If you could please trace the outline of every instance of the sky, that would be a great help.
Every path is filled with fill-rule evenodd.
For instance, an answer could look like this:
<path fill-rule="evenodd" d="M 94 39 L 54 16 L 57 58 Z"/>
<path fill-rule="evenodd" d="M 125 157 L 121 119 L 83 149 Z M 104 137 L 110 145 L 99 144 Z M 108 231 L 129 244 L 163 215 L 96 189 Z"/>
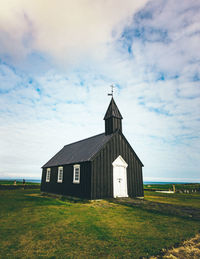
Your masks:
<path fill-rule="evenodd" d="M 0 0 L 0 165 L 0 178 L 41 178 L 41 167 L 65 145 L 100 133 L 104 132 L 104 123 L 103 118 L 110 101 L 108 94 L 111 84 L 115 85 L 114 98 L 123 117 L 123 133 L 144 164 L 143 173 L 144 181 L 165 181 L 200 182 L 200 46 L 200 0 L 158 0 L 154 1 L 138 0 L 42 0 Z"/>

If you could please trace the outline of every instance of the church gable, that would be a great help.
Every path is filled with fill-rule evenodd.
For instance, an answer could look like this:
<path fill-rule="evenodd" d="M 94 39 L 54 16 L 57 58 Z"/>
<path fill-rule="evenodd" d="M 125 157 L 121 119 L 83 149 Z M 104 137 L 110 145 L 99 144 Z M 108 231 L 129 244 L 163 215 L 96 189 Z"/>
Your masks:
<path fill-rule="evenodd" d="M 132 147 L 122 132 L 119 132 L 120 135 L 124 140 L 128 146 L 131 150 L 135 158 L 140 164 L 142 167 L 144 166 L 142 162 L 141 161 Z"/>
<path fill-rule="evenodd" d="M 138 157 L 123 134 L 120 130 L 119 130 L 114 133 L 112 137 L 102 148 L 92 159 L 92 174 L 91 178 L 92 184 L 92 192 L 93 196 L 92 199 L 108 197 L 113 197 L 113 163 L 120 155 L 127 164 L 127 175 L 128 191 L 130 197 L 143 196 L 143 191 L 142 168 L 143 164 Z"/>
<path fill-rule="evenodd" d="M 107 148 L 108 150 L 108 146 L 112 149 L 110 150 L 109 151 L 111 156 L 115 157 L 121 153 L 130 151 L 131 155 L 135 157 L 135 158 L 142 167 L 144 166 L 140 159 L 139 158 L 136 153 L 133 149 L 124 135 L 120 130 L 119 130 L 114 133 L 115 134 L 109 135 L 111 136 L 110 138 L 101 148 L 92 158 L 91 156 L 91 161 L 102 154 Z"/>

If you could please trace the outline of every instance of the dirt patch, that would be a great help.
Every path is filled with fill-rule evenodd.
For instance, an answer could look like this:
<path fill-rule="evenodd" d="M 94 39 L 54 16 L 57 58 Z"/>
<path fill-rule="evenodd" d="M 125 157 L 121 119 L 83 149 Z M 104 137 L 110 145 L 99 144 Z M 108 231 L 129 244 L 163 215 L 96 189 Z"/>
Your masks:
<path fill-rule="evenodd" d="M 96 208 L 100 207 L 103 208 L 112 208 L 120 205 L 112 203 L 111 203 L 105 200 L 91 200 L 93 201 L 89 201 L 91 202 L 85 205 L 88 206 Z"/>
<path fill-rule="evenodd" d="M 188 259 L 190 258 L 195 259 L 199 259 L 200 257 L 200 234 L 197 234 L 195 237 L 189 240 L 184 241 L 180 246 L 171 248 L 172 249 L 166 250 L 162 250 L 162 255 L 154 256 L 150 257 L 150 259 L 162 259 L 160 258 L 167 259 Z"/>

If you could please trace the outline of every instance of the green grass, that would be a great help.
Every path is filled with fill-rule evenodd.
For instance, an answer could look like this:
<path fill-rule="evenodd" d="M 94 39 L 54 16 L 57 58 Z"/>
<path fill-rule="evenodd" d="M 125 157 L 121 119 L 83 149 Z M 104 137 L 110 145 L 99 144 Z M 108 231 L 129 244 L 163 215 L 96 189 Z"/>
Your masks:
<path fill-rule="evenodd" d="M 151 191 L 145 191 L 145 196 L 146 200 L 155 202 L 159 203 L 163 203 L 181 206 L 185 206 L 195 208 L 199 208 L 200 210 L 200 193 L 183 194 L 177 193 L 171 194 L 159 193 Z"/>
<path fill-rule="evenodd" d="M 50 197 L 41 196 L 39 190 L 30 190 L 0 190 L 0 258 L 68 258 L 73 257 L 86 258 L 91 257 L 102 258 L 137 258 L 157 254 L 163 248 L 170 247 L 176 243 L 193 236 L 200 230 L 200 221 L 167 213 L 161 213 L 158 211 L 149 210 L 142 206 L 138 207 L 117 204 L 111 201 L 78 202 L 74 202 L 66 199 L 63 200 Z M 165 198 L 156 194 L 155 198 L 157 202 Z M 152 199 L 152 192 L 150 192 L 151 196 L 145 195 L 145 200 Z M 173 198 L 169 198 L 167 202 L 172 203 Z M 193 202 L 189 205 L 192 206 L 197 203 Z"/>

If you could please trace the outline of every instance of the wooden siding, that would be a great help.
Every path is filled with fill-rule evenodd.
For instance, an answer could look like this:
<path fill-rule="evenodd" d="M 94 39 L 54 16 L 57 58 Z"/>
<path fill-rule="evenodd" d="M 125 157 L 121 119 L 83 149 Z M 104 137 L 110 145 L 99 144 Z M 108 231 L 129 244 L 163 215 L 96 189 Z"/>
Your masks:
<path fill-rule="evenodd" d="M 94 199 L 113 197 L 113 168 L 112 163 L 120 154 L 128 164 L 127 171 L 127 177 L 128 193 L 129 197 L 140 197 L 144 195 L 143 190 L 142 163 L 141 163 L 132 149 L 128 142 L 120 131 L 115 133 L 113 137 L 108 142 L 98 153 L 93 159 L 91 171 L 92 171 L 91 180 L 91 198 Z"/>
<path fill-rule="evenodd" d="M 59 194 L 72 196 L 91 199 L 90 198 L 91 194 L 91 163 L 89 162 L 84 162 L 80 163 L 76 163 L 76 164 L 80 164 L 80 182 L 79 184 L 73 183 L 73 165 L 75 164 L 65 165 L 61 165 L 59 166 L 63 166 L 63 180 L 62 184 L 57 182 L 58 172 L 58 166 L 51 167 L 50 182 L 46 182 L 46 172 L 47 168 L 43 168 L 42 176 L 41 191 L 44 192 Z"/>
<path fill-rule="evenodd" d="M 105 134 L 108 135 L 113 133 L 117 130 L 121 130 L 122 132 L 122 123 L 121 119 L 113 117 L 111 117 L 105 120 Z"/>

